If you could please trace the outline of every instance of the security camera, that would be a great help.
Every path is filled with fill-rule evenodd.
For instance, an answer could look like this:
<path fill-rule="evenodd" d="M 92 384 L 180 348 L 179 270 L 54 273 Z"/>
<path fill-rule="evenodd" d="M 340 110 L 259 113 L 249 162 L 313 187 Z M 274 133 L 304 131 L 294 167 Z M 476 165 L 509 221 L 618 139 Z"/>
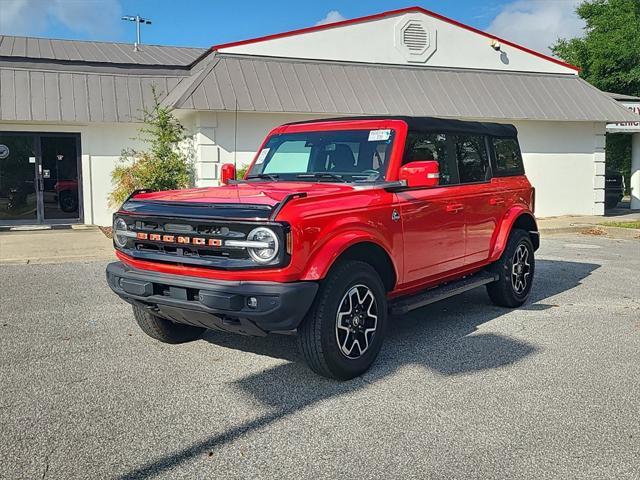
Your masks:
<path fill-rule="evenodd" d="M 501 45 L 499 41 L 494 39 L 491 42 L 491 47 L 496 51 L 500 51 L 501 49 Z"/>

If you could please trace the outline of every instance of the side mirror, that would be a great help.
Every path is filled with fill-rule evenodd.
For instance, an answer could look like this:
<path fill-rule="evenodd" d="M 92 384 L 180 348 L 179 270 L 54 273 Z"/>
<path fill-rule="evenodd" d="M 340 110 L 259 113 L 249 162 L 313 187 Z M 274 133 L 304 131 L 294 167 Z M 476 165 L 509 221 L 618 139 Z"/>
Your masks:
<path fill-rule="evenodd" d="M 230 180 L 236 180 L 236 170 L 233 164 L 228 163 L 222 165 L 221 170 L 220 180 L 223 185 L 228 185 L 230 182 Z"/>
<path fill-rule="evenodd" d="M 431 160 L 427 161 L 413 161 L 402 166 L 399 173 L 399 180 L 403 180 L 406 181 L 408 187 L 435 187 L 439 185 L 439 163 L 436 161 Z"/>

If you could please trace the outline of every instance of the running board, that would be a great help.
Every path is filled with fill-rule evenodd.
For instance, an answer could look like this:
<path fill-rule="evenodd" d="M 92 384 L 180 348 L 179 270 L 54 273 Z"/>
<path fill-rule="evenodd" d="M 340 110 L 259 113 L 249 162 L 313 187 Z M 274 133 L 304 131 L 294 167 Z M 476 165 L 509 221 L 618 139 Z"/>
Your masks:
<path fill-rule="evenodd" d="M 398 299 L 390 304 L 390 313 L 393 315 L 401 315 L 413 310 L 424 306 L 459 294 L 464 292 L 495 281 L 499 278 L 497 274 L 486 272 L 481 272 L 462 279 L 447 283 L 442 285 L 411 296 Z"/>

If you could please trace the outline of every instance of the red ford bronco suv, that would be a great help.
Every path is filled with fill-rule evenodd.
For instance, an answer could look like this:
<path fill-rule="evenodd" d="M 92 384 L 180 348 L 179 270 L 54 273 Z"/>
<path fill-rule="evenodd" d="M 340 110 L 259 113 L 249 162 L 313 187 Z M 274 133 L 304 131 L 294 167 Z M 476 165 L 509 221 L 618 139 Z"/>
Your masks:
<path fill-rule="evenodd" d="M 376 359 L 391 317 L 485 284 L 493 303 L 507 307 L 521 306 L 529 295 L 534 274 L 534 253 L 540 242 L 533 211 L 534 190 L 525 176 L 515 127 L 510 125 L 412 117 L 355 117 L 287 124 L 274 129 L 265 140 L 243 180 L 236 181 L 233 165 L 223 165 L 221 187 L 158 192 L 139 191 L 133 193 L 114 216 L 113 235 L 118 261 L 107 266 L 107 280 L 114 292 L 132 305 L 135 318 L 144 332 L 161 342 L 176 343 L 197 339 L 208 328 L 250 335 L 297 332 L 302 353 L 312 370 L 330 378 L 349 379 L 364 373 Z"/>

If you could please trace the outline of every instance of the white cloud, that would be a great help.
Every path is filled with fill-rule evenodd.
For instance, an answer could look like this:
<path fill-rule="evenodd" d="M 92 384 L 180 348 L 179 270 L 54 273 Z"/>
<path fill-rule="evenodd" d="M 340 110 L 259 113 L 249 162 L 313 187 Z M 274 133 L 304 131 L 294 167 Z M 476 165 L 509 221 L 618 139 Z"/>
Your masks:
<path fill-rule="evenodd" d="M 34 35 L 45 34 L 50 27 L 56 24 L 61 24 L 70 30 L 89 34 L 92 39 L 105 38 L 111 38 L 119 32 L 122 12 L 120 0 L 0 0 L 0 34 L 15 35 Z"/>
<path fill-rule="evenodd" d="M 525 0 L 518 0 L 506 5 L 487 28 L 487 32 L 543 53 L 551 54 L 549 47 L 555 43 L 558 38 L 570 38 L 582 35 L 584 23 L 575 12 L 576 7 L 582 0 L 539 0 L 535 1 Z"/>
<path fill-rule="evenodd" d="M 317 22 L 315 25 L 323 25 L 337 22 L 342 21 L 347 19 L 338 11 L 336 10 L 330 10 L 324 18 Z"/>

